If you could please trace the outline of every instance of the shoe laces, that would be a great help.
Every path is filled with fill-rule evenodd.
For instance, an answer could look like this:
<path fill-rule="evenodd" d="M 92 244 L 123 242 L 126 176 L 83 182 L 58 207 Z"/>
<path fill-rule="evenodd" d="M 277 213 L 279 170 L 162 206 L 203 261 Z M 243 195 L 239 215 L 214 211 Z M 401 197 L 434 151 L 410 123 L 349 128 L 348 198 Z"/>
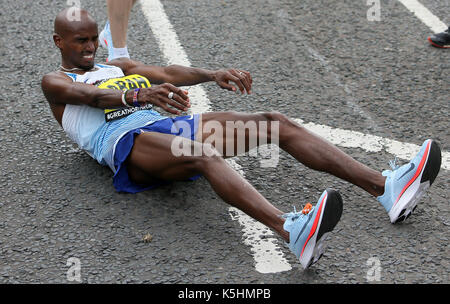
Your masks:
<path fill-rule="evenodd" d="M 280 216 L 286 219 L 289 218 L 293 221 L 302 216 L 307 215 L 312 211 L 314 210 L 314 206 L 310 203 L 306 203 L 302 210 L 299 212 L 297 212 L 295 206 L 293 206 L 294 210 L 293 212 L 287 213 Z"/>
<path fill-rule="evenodd" d="M 389 163 L 390 166 L 393 171 L 399 168 L 400 167 L 397 163 L 398 159 L 399 158 L 395 157 L 394 160 L 390 160 Z"/>

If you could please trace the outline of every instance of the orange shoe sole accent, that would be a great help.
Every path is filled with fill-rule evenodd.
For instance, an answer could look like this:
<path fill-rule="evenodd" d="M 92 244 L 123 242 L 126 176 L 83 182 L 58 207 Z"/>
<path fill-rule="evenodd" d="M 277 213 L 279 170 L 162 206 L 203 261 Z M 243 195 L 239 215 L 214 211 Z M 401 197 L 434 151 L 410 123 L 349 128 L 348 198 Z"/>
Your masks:
<path fill-rule="evenodd" d="M 310 239 L 314 234 L 317 228 L 323 206 L 323 204 L 326 199 L 328 195 L 328 193 L 326 193 L 320 204 L 318 212 L 314 221 L 313 226 L 302 249 L 302 251 L 300 255 L 300 259 L 302 257 L 304 250 Z"/>
<path fill-rule="evenodd" d="M 403 194 L 408 188 L 419 176 L 422 171 L 424 165 L 426 160 L 428 157 L 429 152 L 432 141 L 430 139 L 430 141 L 427 145 L 426 149 L 417 169 L 415 174 L 412 179 L 408 182 L 402 190 L 396 201 L 393 205 L 394 207 L 397 202 L 398 202 L 400 198 Z"/>

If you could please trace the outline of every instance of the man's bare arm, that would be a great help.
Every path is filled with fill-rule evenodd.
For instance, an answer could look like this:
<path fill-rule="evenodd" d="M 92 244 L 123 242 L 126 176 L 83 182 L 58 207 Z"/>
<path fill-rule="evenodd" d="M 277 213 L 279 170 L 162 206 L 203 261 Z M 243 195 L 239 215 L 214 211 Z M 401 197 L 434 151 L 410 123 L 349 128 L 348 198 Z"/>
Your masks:
<path fill-rule="evenodd" d="M 127 59 L 112 60 L 110 64 L 120 67 L 126 75 L 139 74 L 148 78 L 152 84 L 158 84 L 148 88 L 142 88 L 138 95 L 138 101 L 141 105 L 150 103 L 161 108 L 170 113 L 179 115 L 183 111 L 187 111 L 190 106 L 190 102 L 186 92 L 176 86 L 193 85 L 214 80 L 220 87 L 232 91 L 240 90 L 242 94 L 251 93 L 252 79 L 249 72 L 235 69 L 213 71 L 176 65 L 166 67 L 148 66 L 138 62 Z M 84 104 L 98 108 L 105 108 L 122 107 L 122 92 L 118 90 L 106 89 L 100 89 L 92 85 L 74 82 L 65 74 L 54 72 L 43 77 L 41 84 L 45 96 L 52 105 L 77 104 Z M 125 97 L 125 101 L 130 106 L 133 102 L 133 92 L 129 90 Z M 174 93 L 172 98 L 168 98 L 170 92 Z"/>
<path fill-rule="evenodd" d="M 74 82 L 65 75 L 57 73 L 51 73 L 43 77 L 41 84 L 44 95 L 51 104 L 59 105 L 66 104 L 72 104 L 79 105 L 83 104 L 98 108 L 108 108 L 123 107 L 122 98 L 122 91 L 111 89 L 100 89 L 92 85 L 82 83 Z M 189 100 L 186 92 L 168 83 L 148 88 L 142 88 L 138 95 L 138 102 L 142 105 L 150 103 L 163 109 L 173 114 L 182 114 L 179 110 L 183 111 L 187 111 L 190 106 Z M 133 91 L 128 91 L 125 97 L 125 101 L 129 105 L 133 104 Z M 172 99 L 168 98 L 169 91 L 175 93 Z"/>
<path fill-rule="evenodd" d="M 252 79 L 249 72 L 236 69 L 226 69 L 214 71 L 200 68 L 187 67 L 178 65 L 171 65 L 166 67 L 152 66 L 146 65 L 140 62 L 125 58 L 121 58 L 110 62 L 109 64 L 117 66 L 121 68 L 125 75 L 138 74 L 144 76 L 149 79 L 152 84 L 170 83 L 176 86 L 189 86 L 207 82 L 214 81 L 221 87 L 231 91 L 236 91 L 238 88 L 243 94 L 244 92 L 251 93 Z M 233 86 L 230 82 L 235 83 L 237 87 Z"/>
<path fill-rule="evenodd" d="M 53 104 L 72 104 L 79 105 L 84 104 L 98 108 L 103 108 L 123 106 L 121 99 L 122 92 L 118 90 L 106 89 L 100 89 L 95 86 L 89 84 L 74 82 L 66 76 L 58 73 L 52 73 L 44 76 L 42 80 L 41 85 L 44 94 L 48 101 Z"/>

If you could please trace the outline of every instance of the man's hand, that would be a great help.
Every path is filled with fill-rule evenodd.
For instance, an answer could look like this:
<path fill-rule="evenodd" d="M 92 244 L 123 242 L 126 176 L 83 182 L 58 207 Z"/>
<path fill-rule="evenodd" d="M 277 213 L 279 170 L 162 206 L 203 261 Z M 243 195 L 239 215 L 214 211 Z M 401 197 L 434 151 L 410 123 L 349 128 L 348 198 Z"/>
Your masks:
<path fill-rule="evenodd" d="M 252 79 L 250 73 L 246 71 L 237 69 L 229 69 L 225 70 L 219 70 L 214 73 L 214 79 L 221 88 L 236 92 L 238 88 L 243 95 L 246 90 L 247 94 L 251 94 Z M 230 84 L 230 81 L 236 84 L 237 88 L 234 85 Z"/>
<path fill-rule="evenodd" d="M 160 107 L 166 111 L 173 114 L 179 115 L 182 113 L 176 109 L 183 111 L 187 111 L 190 106 L 190 102 L 188 96 L 187 97 L 188 92 L 181 89 L 169 83 L 164 83 L 164 84 L 152 86 L 153 87 L 140 89 L 138 96 L 138 102 L 142 104 L 150 103 L 156 106 Z M 173 94 L 172 98 L 168 98 L 170 93 L 174 93 Z"/>

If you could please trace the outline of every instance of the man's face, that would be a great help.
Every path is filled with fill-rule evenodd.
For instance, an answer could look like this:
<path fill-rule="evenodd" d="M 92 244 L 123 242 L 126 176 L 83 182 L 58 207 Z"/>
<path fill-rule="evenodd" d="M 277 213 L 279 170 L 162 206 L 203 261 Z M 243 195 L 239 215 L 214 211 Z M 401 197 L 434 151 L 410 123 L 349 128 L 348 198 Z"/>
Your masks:
<path fill-rule="evenodd" d="M 65 64 L 87 70 L 91 69 L 94 65 L 94 60 L 98 45 L 98 31 L 97 24 L 93 22 L 79 23 L 73 29 L 64 33 L 63 37 L 56 35 L 54 37 L 56 45 L 60 48 Z"/>

